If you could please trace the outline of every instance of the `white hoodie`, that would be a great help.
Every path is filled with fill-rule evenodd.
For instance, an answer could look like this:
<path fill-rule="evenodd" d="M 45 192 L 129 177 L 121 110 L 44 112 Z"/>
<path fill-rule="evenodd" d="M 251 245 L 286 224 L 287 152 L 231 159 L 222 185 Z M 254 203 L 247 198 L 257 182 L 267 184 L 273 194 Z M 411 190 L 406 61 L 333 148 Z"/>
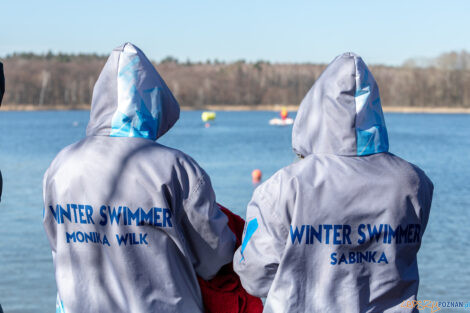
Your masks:
<path fill-rule="evenodd" d="M 89 124 L 86 138 L 63 149 L 52 162 L 44 177 L 44 226 L 52 249 L 58 293 L 57 312 L 76 313 L 148 313 L 153 312 L 186 313 L 203 312 L 203 304 L 196 274 L 208 280 L 217 273 L 221 266 L 232 261 L 235 239 L 227 224 L 227 218 L 218 208 L 209 177 L 193 159 L 181 152 L 158 144 L 154 141 L 172 127 L 179 117 L 179 106 L 168 88 L 148 59 L 137 47 L 127 43 L 112 52 L 95 86 Z"/>
<path fill-rule="evenodd" d="M 416 257 L 429 216 L 433 189 L 431 181 L 419 168 L 388 152 L 388 138 L 380 102 L 378 87 L 372 75 L 361 58 L 351 53 L 346 53 L 337 57 L 325 70 L 302 101 L 293 127 L 292 140 L 293 148 L 303 159 L 280 170 L 256 189 L 247 209 L 245 231 L 242 245 L 235 253 L 233 264 L 247 292 L 260 297 L 267 297 L 264 313 L 409 312 L 413 310 L 400 306 L 403 300 L 416 300 L 419 280 Z"/>

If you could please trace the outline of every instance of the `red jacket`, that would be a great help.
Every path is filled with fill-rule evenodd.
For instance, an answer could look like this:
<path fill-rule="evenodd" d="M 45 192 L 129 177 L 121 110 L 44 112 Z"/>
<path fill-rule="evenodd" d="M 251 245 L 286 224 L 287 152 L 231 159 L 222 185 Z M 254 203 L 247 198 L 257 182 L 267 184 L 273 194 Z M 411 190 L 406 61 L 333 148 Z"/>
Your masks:
<path fill-rule="evenodd" d="M 224 266 L 213 279 L 206 281 L 198 277 L 198 279 L 201 290 L 206 313 L 261 313 L 263 310 L 263 305 L 261 299 L 248 294 L 242 286 L 238 276 L 233 270 L 231 263 Z M 222 210 L 228 217 L 228 225 L 237 237 L 236 248 L 240 247 L 245 222 L 241 217 L 233 213 L 223 206 L 219 205 Z"/>

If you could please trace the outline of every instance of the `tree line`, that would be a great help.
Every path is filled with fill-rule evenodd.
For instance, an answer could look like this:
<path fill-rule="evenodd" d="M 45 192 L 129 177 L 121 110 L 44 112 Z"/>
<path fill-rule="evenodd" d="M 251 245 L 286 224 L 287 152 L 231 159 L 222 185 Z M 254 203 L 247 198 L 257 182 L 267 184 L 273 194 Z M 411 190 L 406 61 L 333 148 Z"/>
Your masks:
<path fill-rule="evenodd" d="M 176 58 L 168 57 L 154 64 L 182 106 L 202 108 L 206 105 L 242 105 L 279 104 L 283 105 L 299 104 L 306 93 L 325 68 L 326 64 L 273 64 L 265 61 L 251 62 L 239 61 L 227 63 L 216 60 L 203 62 L 179 62 Z M 6 81 L 6 91 L 3 102 L 7 105 L 35 105 L 39 106 L 63 105 L 72 107 L 91 103 L 93 86 L 108 57 L 94 54 L 57 54 L 49 53 L 42 55 L 30 53 L 15 53 L 3 59 Z M 443 54 L 433 59 L 411 59 L 398 66 L 371 65 L 370 68 L 379 85 L 383 106 L 458 107 L 470 107 L 470 54 L 463 51 Z"/>

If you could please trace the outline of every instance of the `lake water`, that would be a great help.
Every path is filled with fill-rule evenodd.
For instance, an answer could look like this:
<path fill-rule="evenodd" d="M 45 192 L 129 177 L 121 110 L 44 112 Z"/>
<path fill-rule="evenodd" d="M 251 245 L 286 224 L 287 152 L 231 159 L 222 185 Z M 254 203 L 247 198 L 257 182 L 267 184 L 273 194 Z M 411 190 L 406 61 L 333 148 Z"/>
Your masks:
<path fill-rule="evenodd" d="M 4 179 L 4 192 L 0 206 L 0 301 L 5 313 L 54 313 L 56 291 L 50 250 L 42 225 L 42 175 L 59 150 L 83 137 L 89 114 L 82 111 L 64 112 L 0 112 L 0 166 Z M 414 163 L 424 169 L 435 185 L 434 199 L 430 218 L 419 255 L 419 263 L 421 282 L 418 298 L 439 301 L 470 301 L 470 188 L 470 115 L 385 114 L 390 140 L 390 151 Z M 291 127 L 274 127 L 268 125 L 268 120 L 276 115 L 271 112 L 217 112 L 217 121 L 206 129 L 200 119 L 201 112 L 183 112 L 179 123 L 158 142 L 180 149 L 195 158 L 211 177 L 219 201 L 244 217 L 246 205 L 252 195 L 251 171 L 256 168 L 261 169 L 265 180 L 278 169 L 291 163 L 295 158 L 291 150 Z"/>

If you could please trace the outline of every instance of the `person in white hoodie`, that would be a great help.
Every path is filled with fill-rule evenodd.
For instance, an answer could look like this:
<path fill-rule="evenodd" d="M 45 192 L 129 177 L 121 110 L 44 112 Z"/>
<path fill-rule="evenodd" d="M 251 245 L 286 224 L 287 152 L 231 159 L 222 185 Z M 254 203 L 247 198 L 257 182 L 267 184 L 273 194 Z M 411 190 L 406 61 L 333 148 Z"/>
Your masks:
<path fill-rule="evenodd" d="M 3 65 L 0 61 L 0 106 L 1 106 L 5 89 L 5 79 L 3 69 Z M 1 200 L 2 193 L 3 187 L 3 180 L 2 175 L 0 170 L 0 202 Z M 0 304 L 0 313 L 1 313 L 2 308 L 1 310 L 1 305 Z"/>
<path fill-rule="evenodd" d="M 171 313 L 200 313 L 204 311 L 197 275 L 207 280 L 213 277 L 224 264 L 231 263 L 235 246 L 235 237 L 227 225 L 227 218 L 218 207 L 209 177 L 192 158 L 180 151 L 159 144 L 154 141 L 167 132 L 179 118 L 179 105 L 163 80 L 142 51 L 129 42 L 113 50 L 95 85 L 89 122 L 85 138 L 63 149 L 53 161 L 44 176 L 43 190 L 44 198 L 44 227 L 51 246 L 57 286 L 57 312 L 74 313 L 148 313 L 152 312 Z"/>
<path fill-rule="evenodd" d="M 429 216 L 434 185 L 421 169 L 390 153 L 387 132 L 381 106 L 378 87 L 371 73 L 361 58 L 353 53 L 346 53 L 335 58 L 318 79 L 302 101 L 295 119 L 292 134 L 293 151 L 302 159 L 280 170 L 256 189 L 247 208 L 245 230 L 241 247 L 235 253 L 233 265 L 244 287 L 251 295 L 267 297 L 264 312 L 268 313 L 409 312 L 417 309 L 401 307 L 403 300 L 416 300 L 419 281 L 417 255 Z"/>

